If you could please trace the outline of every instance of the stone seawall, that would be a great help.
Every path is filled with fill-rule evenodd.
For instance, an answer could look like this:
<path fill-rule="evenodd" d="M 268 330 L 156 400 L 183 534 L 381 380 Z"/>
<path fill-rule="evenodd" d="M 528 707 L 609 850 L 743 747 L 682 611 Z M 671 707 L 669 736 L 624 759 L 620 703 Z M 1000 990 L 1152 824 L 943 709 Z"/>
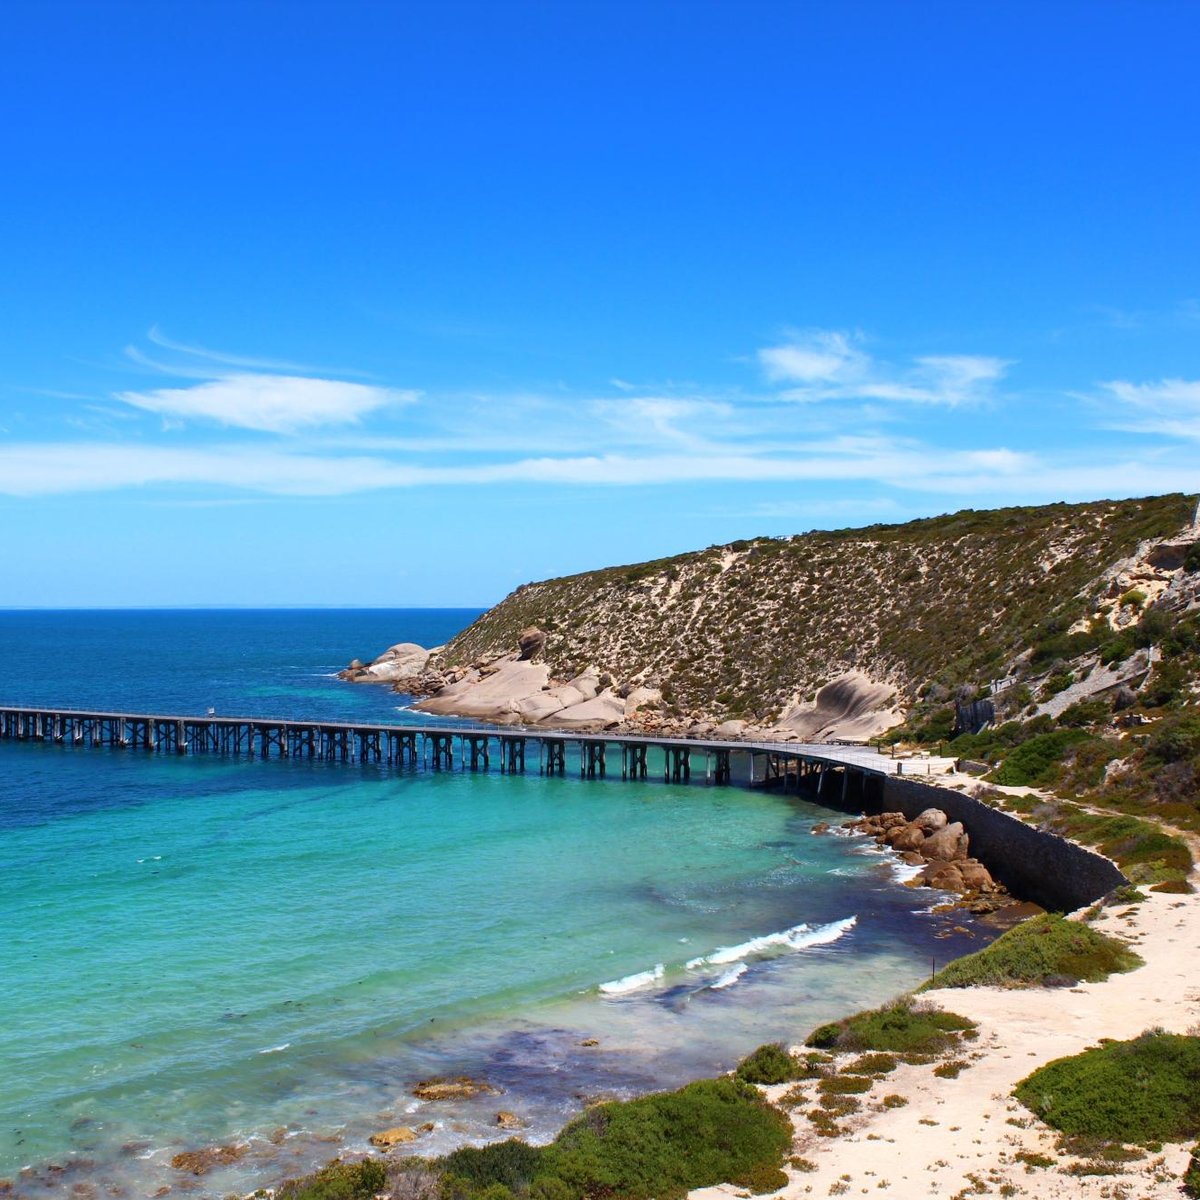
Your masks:
<path fill-rule="evenodd" d="M 875 777 L 863 791 L 860 808 L 868 814 L 890 811 L 899 811 L 911 820 L 927 808 L 939 808 L 953 821 L 961 821 L 969 836 L 971 854 L 985 864 L 994 877 L 1004 883 L 1014 896 L 1032 901 L 1054 911 L 1071 911 L 1092 903 L 1128 880 L 1113 862 L 1058 835 L 1037 829 L 964 793 L 909 779 Z"/>

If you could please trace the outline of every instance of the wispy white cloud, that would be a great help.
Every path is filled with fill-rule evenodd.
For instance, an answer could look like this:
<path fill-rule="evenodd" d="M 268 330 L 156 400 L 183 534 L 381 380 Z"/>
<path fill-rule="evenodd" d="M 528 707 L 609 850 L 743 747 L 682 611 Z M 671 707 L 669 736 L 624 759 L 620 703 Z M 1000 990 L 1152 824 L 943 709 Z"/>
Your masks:
<path fill-rule="evenodd" d="M 126 390 L 115 393 L 113 398 L 140 410 L 156 413 L 171 421 L 205 420 L 229 427 L 288 435 L 320 427 L 352 424 L 380 409 L 413 403 L 418 392 L 352 382 L 306 364 L 232 354 L 170 339 L 155 325 L 146 334 L 148 342 L 172 355 L 169 361 L 146 353 L 134 344 L 124 348 L 127 359 L 160 376 L 198 381 L 193 385 Z M 360 372 L 344 371 L 337 375 L 356 375 Z"/>
<path fill-rule="evenodd" d="M 812 443 L 796 453 L 701 455 L 684 452 L 645 454 L 600 453 L 565 457 L 530 457 L 490 463 L 425 465 L 397 462 L 374 456 L 309 453 L 236 444 L 193 449 L 120 443 L 0 443 L 0 494 L 32 496 L 147 487 L 216 487 L 283 496 L 332 496 L 399 488 L 496 485 L 649 486 L 726 482 L 866 482 L 907 492 L 961 496 L 983 495 L 1054 498 L 1147 493 L 1194 485 L 1195 475 L 1189 456 L 1049 462 L 1038 456 L 1003 449 L 950 451 L 907 440 L 844 438 Z"/>
<path fill-rule="evenodd" d="M 794 334 L 784 343 L 758 350 L 758 360 L 770 382 L 787 385 L 783 394 L 790 399 L 809 402 L 836 400 L 867 400 L 952 406 L 974 403 L 987 399 L 1012 362 L 1000 358 L 975 355 L 929 355 L 916 357 L 906 366 L 901 367 L 875 359 L 861 347 L 862 335 L 839 331 L 811 330 Z"/>
<path fill-rule="evenodd" d="M 1122 380 L 1105 381 L 1100 384 L 1109 402 L 1108 427 L 1128 432 L 1165 435 L 1174 438 L 1200 440 L 1200 380 L 1168 379 L 1140 384 Z M 1111 401 L 1116 401 L 1120 408 L 1112 409 Z"/>
<path fill-rule="evenodd" d="M 231 427 L 276 433 L 291 433 L 323 426 L 353 424 L 367 414 L 390 405 L 414 403 L 417 393 L 342 381 L 296 376 L 242 373 L 226 376 L 191 386 L 119 392 L 116 398 L 139 409 L 185 420 L 198 418 Z"/>
<path fill-rule="evenodd" d="M 357 369 L 342 367 L 335 368 L 267 357 L 236 355 L 191 343 L 186 343 L 169 337 L 155 324 L 147 333 L 147 340 L 158 347 L 176 353 L 185 359 L 192 359 L 223 367 L 243 368 L 248 370 L 308 375 L 323 377 L 336 376 L 367 377 L 367 373 Z M 138 353 L 136 347 L 126 347 L 126 354 L 135 357 Z M 164 369 L 171 371 L 177 368 L 164 364 Z"/>

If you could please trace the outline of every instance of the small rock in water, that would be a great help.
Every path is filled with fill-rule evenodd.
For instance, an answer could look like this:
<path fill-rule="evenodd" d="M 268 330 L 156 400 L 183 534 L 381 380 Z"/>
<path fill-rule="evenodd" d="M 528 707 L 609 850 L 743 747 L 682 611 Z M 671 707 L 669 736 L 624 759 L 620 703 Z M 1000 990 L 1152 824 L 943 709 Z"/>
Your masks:
<path fill-rule="evenodd" d="M 175 1155 L 171 1160 L 171 1166 L 176 1169 L 188 1172 L 196 1176 L 202 1176 L 215 1166 L 232 1164 L 243 1157 L 248 1148 L 245 1144 L 209 1147 L 196 1151 L 188 1151 Z"/>
<path fill-rule="evenodd" d="M 595 1047 L 600 1044 L 599 1039 L 593 1037 L 589 1037 L 582 1040 L 579 1044 L 583 1047 Z"/>
<path fill-rule="evenodd" d="M 371 1135 L 368 1140 L 375 1147 L 386 1150 L 398 1145 L 416 1141 L 421 1134 L 432 1131 L 433 1127 L 432 1123 L 427 1123 L 415 1129 L 407 1126 L 397 1126 Z"/>
<path fill-rule="evenodd" d="M 515 1129 L 522 1128 L 525 1124 L 516 1113 L 506 1110 L 501 1110 L 496 1115 L 495 1122 L 498 1127 L 506 1129 Z"/>
<path fill-rule="evenodd" d="M 501 1090 L 492 1084 L 465 1076 L 450 1078 L 434 1078 L 419 1082 L 412 1088 L 412 1094 L 419 1099 L 431 1101 L 468 1098 L 481 1094 L 499 1094 Z"/>

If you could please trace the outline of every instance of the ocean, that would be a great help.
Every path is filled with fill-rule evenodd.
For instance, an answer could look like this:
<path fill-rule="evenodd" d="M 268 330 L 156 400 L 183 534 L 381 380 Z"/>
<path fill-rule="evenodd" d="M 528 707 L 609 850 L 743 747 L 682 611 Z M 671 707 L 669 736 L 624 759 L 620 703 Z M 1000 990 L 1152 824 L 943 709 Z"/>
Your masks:
<path fill-rule="evenodd" d="M 812 836 L 813 823 L 839 816 L 796 797 L 743 789 L 610 780 L 506 776 L 380 766 L 162 756 L 64 746 L 0 743 L 0 1174 L 21 1195 L 148 1194 L 197 1182 L 170 1165 L 178 1153 L 219 1145 L 239 1148 L 202 1178 L 203 1195 L 245 1192 L 309 1170 L 388 1126 L 433 1124 L 412 1148 L 427 1154 L 498 1136 L 497 1111 L 515 1112 L 527 1137 L 544 1140 L 595 1096 L 628 1096 L 727 1069 L 762 1041 L 800 1038 L 815 1024 L 913 987 L 937 964 L 977 947 L 993 936 L 962 913 L 933 913 L 937 895 L 905 887 L 893 859 L 859 836 Z M 0 611 L 0 703 L 158 712 L 431 723 L 385 687 L 341 684 L 334 674 L 354 656 L 367 660 L 394 642 L 442 643 L 477 615 L 472 610 Z M 467 1073 L 501 1090 L 458 1102 L 418 1102 L 410 1092 L 418 1079 Z"/>

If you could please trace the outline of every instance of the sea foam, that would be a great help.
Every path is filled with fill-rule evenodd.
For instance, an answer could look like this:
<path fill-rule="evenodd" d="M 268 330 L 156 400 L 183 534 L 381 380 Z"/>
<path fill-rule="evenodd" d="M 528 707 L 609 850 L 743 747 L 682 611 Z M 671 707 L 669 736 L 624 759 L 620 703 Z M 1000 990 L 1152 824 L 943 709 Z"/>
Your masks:
<path fill-rule="evenodd" d="M 621 995 L 641 988 L 662 979 L 665 972 L 664 964 L 658 963 L 653 969 L 630 975 L 610 982 L 602 983 L 599 987 L 599 991 L 606 995 Z"/>
<path fill-rule="evenodd" d="M 747 971 L 749 966 L 744 962 L 739 962 L 722 974 L 719 978 L 710 985 L 710 990 L 722 990 L 735 984 Z"/>
<path fill-rule="evenodd" d="M 709 955 L 693 959 L 686 964 L 689 970 L 703 966 L 734 963 L 747 957 L 764 955 L 778 948 L 786 950 L 799 950 L 834 942 L 856 925 L 857 916 L 850 917 L 816 927 L 803 923 L 783 931 L 764 935 L 734 946 L 718 948 Z"/>

